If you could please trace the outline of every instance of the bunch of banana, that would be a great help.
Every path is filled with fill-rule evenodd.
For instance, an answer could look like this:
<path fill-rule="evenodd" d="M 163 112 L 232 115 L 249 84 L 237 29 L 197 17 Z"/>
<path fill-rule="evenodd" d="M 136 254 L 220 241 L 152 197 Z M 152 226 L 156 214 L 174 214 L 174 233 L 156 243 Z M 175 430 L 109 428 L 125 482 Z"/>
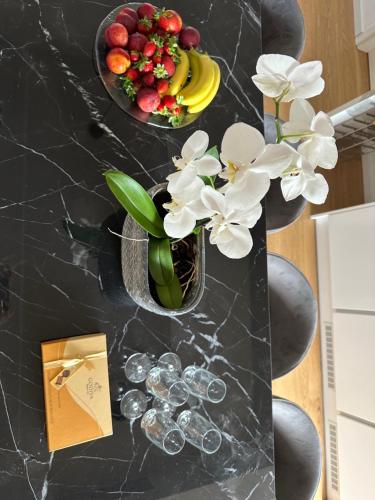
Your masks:
<path fill-rule="evenodd" d="M 180 62 L 177 66 L 169 87 L 168 90 L 168 95 L 174 96 L 178 94 L 178 93 L 184 86 L 187 80 L 190 68 L 190 64 L 188 56 L 186 52 L 178 47 L 177 51 L 180 58 Z"/>
<path fill-rule="evenodd" d="M 221 73 L 218 64 L 206 54 L 202 54 L 192 49 L 188 54 L 191 72 L 191 79 L 189 83 L 178 92 L 178 96 L 181 100 L 183 105 L 188 107 L 188 113 L 198 113 L 205 109 L 214 99 L 219 89 L 221 78 Z"/>

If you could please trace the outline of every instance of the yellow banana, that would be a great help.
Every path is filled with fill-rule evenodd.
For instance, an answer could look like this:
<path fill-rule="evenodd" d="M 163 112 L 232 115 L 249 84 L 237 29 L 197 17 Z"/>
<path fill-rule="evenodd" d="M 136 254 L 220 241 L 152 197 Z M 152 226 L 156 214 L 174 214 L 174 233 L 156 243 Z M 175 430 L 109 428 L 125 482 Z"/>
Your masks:
<path fill-rule="evenodd" d="M 198 83 L 200 74 L 198 54 L 196 51 L 190 50 L 188 53 L 188 57 L 190 65 L 191 74 L 191 78 L 189 83 L 178 93 L 178 97 L 183 97 L 190 94 L 194 89 Z"/>
<path fill-rule="evenodd" d="M 201 101 L 194 105 L 188 106 L 188 113 L 198 113 L 204 110 L 212 102 L 216 95 L 218 91 L 220 85 L 221 79 L 221 75 L 220 68 L 216 61 L 212 61 L 214 69 L 214 82 L 209 92 Z"/>
<path fill-rule="evenodd" d="M 190 65 L 188 56 L 185 51 L 178 48 L 178 54 L 180 57 L 180 63 L 177 65 L 175 73 L 173 76 L 172 81 L 167 92 L 165 92 L 169 95 L 175 96 L 185 84 L 189 73 Z"/>
<path fill-rule="evenodd" d="M 207 95 L 212 87 L 214 82 L 214 68 L 213 61 L 208 55 L 196 53 L 198 58 L 199 66 L 199 78 L 195 86 L 189 91 L 186 90 L 186 88 L 182 90 L 180 94 L 183 98 L 183 105 L 188 106 L 192 106 L 198 103 L 204 99 Z"/>

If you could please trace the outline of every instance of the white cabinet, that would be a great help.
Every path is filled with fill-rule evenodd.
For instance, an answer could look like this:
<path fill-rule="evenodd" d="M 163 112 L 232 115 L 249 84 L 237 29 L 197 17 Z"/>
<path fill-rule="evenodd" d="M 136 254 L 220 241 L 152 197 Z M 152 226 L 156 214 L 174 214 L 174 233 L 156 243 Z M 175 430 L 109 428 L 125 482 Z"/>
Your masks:
<path fill-rule="evenodd" d="M 333 320 L 333 330 L 336 386 L 336 405 L 337 411 L 352 415 L 369 421 L 375 424 L 375 315 L 334 313 Z"/>
<path fill-rule="evenodd" d="M 338 453 L 339 457 L 340 481 L 340 500 L 373 500 L 375 497 L 375 428 L 344 416 L 338 414 L 337 419 Z"/>
<path fill-rule="evenodd" d="M 328 217 L 331 279 L 332 307 L 338 309 L 365 311 L 375 311 L 375 206 L 372 204 L 351 210 L 334 213 Z"/>

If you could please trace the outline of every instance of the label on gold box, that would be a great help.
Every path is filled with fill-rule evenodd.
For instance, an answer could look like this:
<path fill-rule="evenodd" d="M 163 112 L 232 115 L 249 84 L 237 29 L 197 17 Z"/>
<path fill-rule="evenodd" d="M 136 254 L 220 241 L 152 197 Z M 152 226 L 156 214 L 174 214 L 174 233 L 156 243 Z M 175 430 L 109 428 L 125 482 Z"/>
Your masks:
<path fill-rule="evenodd" d="M 49 450 L 52 451 L 92 440 L 112 434 L 112 424 L 109 385 L 106 340 L 105 334 L 94 334 L 45 342 L 41 343 L 48 444 Z"/>

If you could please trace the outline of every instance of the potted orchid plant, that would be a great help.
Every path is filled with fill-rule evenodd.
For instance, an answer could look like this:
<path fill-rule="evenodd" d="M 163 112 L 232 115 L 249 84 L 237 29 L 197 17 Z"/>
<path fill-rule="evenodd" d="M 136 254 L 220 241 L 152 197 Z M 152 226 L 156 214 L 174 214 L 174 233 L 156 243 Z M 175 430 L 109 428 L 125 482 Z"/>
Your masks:
<path fill-rule="evenodd" d="M 321 63 L 317 61 L 301 64 L 291 57 L 280 55 L 264 55 L 259 58 L 254 82 L 264 95 L 271 97 L 275 104 L 276 144 L 266 144 L 263 136 L 256 128 L 244 123 L 236 123 L 227 129 L 222 140 L 220 151 L 215 147 L 209 149 L 209 138 L 206 132 L 198 130 L 184 144 L 180 156 L 172 158 L 176 170 L 168 176 L 166 184 L 154 187 L 149 193 L 136 181 L 119 170 L 109 170 L 104 175 L 111 191 L 128 212 L 123 231 L 123 272 L 125 284 L 131 296 L 141 306 L 160 314 L 182 314 L 193 308 L 200 300 L 204 287 L 204 230 L 209 231 L 209 241 L 225 256 L 232 259 L 241 259 L 251 252 L 253 242 L 250 230 L 262 215 L 261 201 L 269 190 L 272 179 L 280 178 L 282 194 L 287 202 L 301 195 L 313 203 L 324 203 L 328 193 L 328 184 L 321 173 L 316 173 L 316 167 L 333 168 L 337 161 L 337 151 L 332 123 L 323 111 L 316 114 L 306 99 L 321 93 L 324 87 Z M 279 116 L 280 102 L 292 102 L 289 121 L 282 125 Z"/>

